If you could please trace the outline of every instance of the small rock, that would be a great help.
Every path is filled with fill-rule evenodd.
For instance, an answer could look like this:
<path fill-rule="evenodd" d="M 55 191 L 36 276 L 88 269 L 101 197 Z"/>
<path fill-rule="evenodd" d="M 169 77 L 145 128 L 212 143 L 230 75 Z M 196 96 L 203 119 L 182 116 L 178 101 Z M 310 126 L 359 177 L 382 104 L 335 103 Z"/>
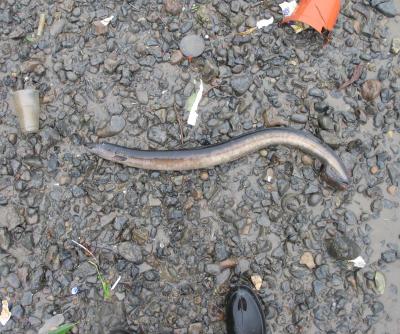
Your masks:
<path fill-rule="evenodd" d="M 259 291 L 261 289 L 262 283 L 263 282 L 261 276 L 257 274 L 251 276 L 251 280 L 253 284 L 254 285 L 256 290 Z"/>
<path fill-rule="evenodd" d="M 203 333 L 202 323 L 198 322 L 200 323 L 194 323 L 190 325 L 188 330 L 188 334 L 199 334 Z"/>
<path fill-rule="evenodd" d="M 359 246 L 352 240 L 345 236 L 338 236 L 328 242 L 328 251 L 331 256 L 338 260 L 351 260 L 357 258 L 361 254 L 361 250 Z"/>
<path fill-rule="evenodd" d="M 391 52 L 396 55 L 400 52 L 400 38 L 396 37 L 397 38 L 393 38 L 391 46 Z"/>
<path fill-rule="evenodd" d="M 399 14 L 399 13 L 393 2 L 394 1 L 386 1 L 388 2 L 384 2 L 380 3 L 375 7 L 379 12 L 388 17 L 394 17 Z"/>
<path fill-rule="evenodd" d="M 180 50 L 176 50 L 172 52 L 171 56 L 170 61 L 172 65 L 176 65 L 182 62 L 184 58 L 184 57 L 181 51 Z"/>
<path fill-rule="evenodd" d="M 67 22 L 63 19 L 61 19 L 54 22 L 50 29 L 50 35 L 55 38 L 61 33 L 63 32 L 64 27 L 66 23 Z"/>
<path fill-rule="evenodd" d="M 147 132 L 148 139 L 161 145 L 165 143 L 167 139 L 167 133 L 165 129 L 160 126 L 153 126 L 148 129 L 148 134 Z"/>
<path fill-rule="evenodd" d="M 311 252 L 304 252 L 300 259 L 300 264 L 306 265 L 310 270 L 315 268 L 316 266 L 313 256 Z"/>
<path fill-rule="evenodd" d="M 307 166 L 311 166 L 313 164 L 313 160 L 310 156 L 306 155 L 302 155 L 302 163 Z"/>
<path fill-rule="evenodd" d="M 221 272 L 221 273 L 216 276 L 216 285 L 219 286 L 223 284 L 229 279 L 230 273 L 230 269 L 226 269 Z"/>
<path fill-rule="evenodd" d="M 17 134 L 15 133 L 10 133 L 8 136 L 8 141 L 13 145 L 15 145 L 17 141 Z"/>
<path fill-rule="evenodd" d="M 361 94 L 364 99 L 368 101 L 372 101 L 373 100 L 380 95 L 381 89 L 381 84 L 379 80 L 374 80 L 370 79 L 372 80 L 367 80 L 362 86 L 361 90 Z"/>
<path fill-rule="evenodd" d="M 107 73 L 111 74 L 115 72 L 116 68 L 119 66 L 120 62 L 119 60 L 112 57 L 110 57 L 104 60 L 104 69 Z"/>
<path fill-rule="evenodd" d="M 11 242 L 10 234 L 6 228 L 0 228 L 0 248 L 7 251 L 9 249 Z"/>
<path fill-rule="evenodd" d="M 397 187 L 393 185 L 391 185 L 387 188 L 387 191 L 390 195 L 394 196 L 397 192 Z"/>
<path fill-rule="evenodd" d="M 127 260 L 134 263 L 135 264 L 141 264 L 143 261 L 143 257 L 142 252 L 140 247 L 136 245 L 131 242 L 123 242 L 118 245 L 118 254 Z"/>
<path fill-rule="evenodd" d="M 45 321 L 44 325 L 39 329 L 38 334 L 47 334 L 51 331 L 56 329 L 58 327 L 63 324 L 65 320 L 63 315 L 62 314 L 58 314 Z"/>
<path fill-rule="evenodd" d="M 387 263 L 391 263 L 395 261 L 396 261 L 396 251 L 394 250 L 388 250 L 384 252 L 381 255 L 382 260 Z"/>
<path fill-rule="evenodd" d="M 32 304 L 33 296 L 32 292 L 28 291 L 24 293 L 20 301 L 20 304 L 23 306 L 28 306 Z"/>
<path fill-rule="evenodd" d="M 147 105 L 149 100 L 147 91 L 143 89 L 139 88 L 137 88 L 136 91 L 136 97 L 140 104 Z"/>
<path fill-rule="evenodd" d="M 236 259 L 230 258 L 227 259 L 223 261 L 221 261 L 219 265 L 222 270 L 228 268 L 232 268 L 236 267 L 238 263 Z"/>
<path fill-rule="evenodd" d="M 201 36 L 197 35 L 188 35 L 183 38 L 180 43 L 180 49 L 183 54 L 187 57 L 196 57 L 200 56 L 203 52 L 205 48 L 205 44 L 203 39 Z"/>
<path fill-rule="evenodd" d="M 203 181 L 207 181 L 209 179 L 209 175 L 207 171 L 202 171 L 200 174 L 200 179 Z"/>
<path fill-rule="evenodd" d="M 379 168 L 375 165 L 376 166 L 372 166 L 370 169 L 371 174 L 373 174 L 373 175 L 379 172 Z"/>
<path fill-rule="evenodd" d="M 98 21 L 94 21 L 93 24 L 95 28 L 95 31 L 96 35 L 102 35 L 107 33 L 108 31 L 108 25 L 104 25 L 100 20 Z"/>
<path fill-rule="evenodd" d="M 183 6 L 180 0 L 165 0 L 164 3 L 164 7 L 166 12 L 172 15 L 178 15 L 181 13 Z"/>
<path fill-rule="evenodd" d="M 121 132 L 125 127 L 126 123 L 125 119 L 121 116 L 112 116 L 110 120 L 110 123 L 105 127 L 97 131 L 97 135 L 102 138 L 107 137 L 113 136 Z"/>
<path fill-rule="evenodd" d="M 243 95 L 249 88 L 253 81 L 252 75 L 248 74 L 244 74 L 246 75 L 241 75 L 233 77 L 231 80 L 231 85 L 233 90 L 239 95 Z"/>

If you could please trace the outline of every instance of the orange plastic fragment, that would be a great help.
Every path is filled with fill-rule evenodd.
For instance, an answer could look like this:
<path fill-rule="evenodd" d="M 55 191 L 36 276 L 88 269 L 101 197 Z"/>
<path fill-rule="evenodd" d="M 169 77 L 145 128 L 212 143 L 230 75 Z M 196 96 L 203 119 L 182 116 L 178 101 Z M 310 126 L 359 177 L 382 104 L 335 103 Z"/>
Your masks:
<path fill-rule="evenodd" d="M 286 23 L 294 21 L 298 21 L 306 24 L 310 26 L 322 34 L 323 29 L 330 31 L 332 31 L 336 23 L 337 19 L 340 9 L 340 0 L 300 0 L 300 1 L 294 12 L 290 16 L 286 16 L 282 21 L 282 23 Z"/>

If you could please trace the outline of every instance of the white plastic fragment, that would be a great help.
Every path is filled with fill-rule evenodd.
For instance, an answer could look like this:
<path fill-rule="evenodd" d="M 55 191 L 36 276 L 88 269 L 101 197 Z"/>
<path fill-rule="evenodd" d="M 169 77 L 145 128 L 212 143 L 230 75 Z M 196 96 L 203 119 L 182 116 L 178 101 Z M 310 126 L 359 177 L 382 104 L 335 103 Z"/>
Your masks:
<path fill-rule="evenodd" d="M 272 17 L 269 19 L 263 19 L 257 22 L 256 25 L 258 29 L 261 29 L 270 25 L 274 22 L 274 18 Z"/>
<path fill-rule="evenodd" d="M 11 313 L 9 310 L 8 305 L 8 301 L 6 300 L 2 300 L 2 310 L 0 316 L 0 324 L 1 322 L 2 326 L 5 326 L 11 317 Z"/>
<path fill-rule="evenodd" d="M 113 285 L 112 284 L 111 290 L 114 290 L 116 286 L 117 286 L 121 279 L 121 276 L 119 276 Z"/>
<path fill-rule="evenodd" d="M 114 17 L 113 15 L 111 16 L 106 18 L 100 21 L 104 26 L 106 26 L 111 22 Z"/>
<path fill-rule="evenodd" d="M 293 0 L 289 2 L 284 2 L 278 5 L 280 6 L 282 10 L 282 14 L 285 16 L 289 16 L 293 13 L 297 6 L 297 2 L 294 0 Z"/>
<path fill-rule="evenodd" d="M 360 268 L 364 268 L 366 264 L 365 260 L 360 256 L 358 256 L 358 257 L 352 260 L 350 260 L 348 261 L 353 263 L 355 267 Z"/>
<path fill-rule="evenodd" d="M 195 126 L 197 121 L 198 115 L 197 110 L 202 97 L 203 91 L 204 89 L 202 80 L 200 78 L 200 84 L 199 89 L 196 96 L 195 100 L 190 110 L 190 111 L 187 123 L 190 125 Z"/>

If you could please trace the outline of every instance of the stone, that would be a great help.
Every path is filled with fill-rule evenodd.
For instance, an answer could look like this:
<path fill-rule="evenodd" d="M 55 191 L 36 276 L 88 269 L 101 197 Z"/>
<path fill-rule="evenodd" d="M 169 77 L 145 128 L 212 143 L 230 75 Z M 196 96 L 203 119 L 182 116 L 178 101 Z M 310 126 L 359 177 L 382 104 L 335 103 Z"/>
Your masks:
<path fill-rule="evenodd" d="M 111 117 L 109 124 L 108 124 L 103 128 L 97 131 L 97 135 L 102 138 L 106 137 L 110 137 L 115 135 L 119 133 L 124 129 L 126 125 L 126 121 L 125 120 L 122 116 L 115 115 Z"/>
<path fill-rule="evenodd" d="M 372 101 L 373 100 L 380 95 L 381 89 L 381 84 L 379 80 L 374 80 L 370 79 L 363 83 L 361 90 L 361 94 L 364 99 L 368 101 Z"/>
<path fill-rule="evenodd" d="M 28 306 L 32 304 L 33 296 L 32 292 L 28 291 L 24 293 L 20 301 L 20 304 L 23 306 Z"/>
<path fill-rule="evenodd" d="M 80 264 L 77 269 L 74 270 L 73 276 L 76 277 L 80 277 L 84 278 L 98 274 L 97 273 L 96 268 L 88 262 L 84 262 Z"/>
<path fill-rule="evenodd" d="M 179 50 L 174 50 L 171 54 L 170 62 L 172 65 L 176 65 L 182 62 L 184 58 L 184 57 L 181 51 Z"/>
<path fill-rule="evenodd" d="M 202 323 L 198 322 L 199 323 L 194 323 L 190 325 L 188 330 L 188 334 L 199 334 L 203 333 Z"/>
<path fill-rule="evenodd" d="M 316 266 L 313 256 L 311 252 L 304 252 L 300 259 L 300 264 L 306 265 L 310 270 L 315 268 Z"/>
<path fill-rule="evenodd" d="M 146 90 L 139 88 L 137 88 L 136 91 L 136 97 L 139 103 L 144 104 L 142 105 L 147 105 L 149 101 L 148 94 Z"/>
<path fill-rule="evenodd" d="M 399 14 L 399 12 L 396 7 L 392 0 L 387 2 L 379 3 L 375 8 L 381 13 L 386 16 L 389 17 L 394 17 Z"/>
<path fill-rule="evenodd" d="M 248 74 L 244 74 L 246 75 L 240 75 L 236 76 L 231 79 L 231 86 L 233 90 L 238 94 L 236 95 L 243 95 L 249 88 L 253 81 L 252 75 Z"/>
<path fill-rule="evenodd" d="M 395 261 L 396 261 L 396 251 L 394 250 L 388 250 L 384 252 L 381 255 L 382 260 L 387 263 L 391 263 Z"/>
<path fill-rule="evenodd" d="M 10 234 L 6 228 L 0 228 L 0 248 L 7 251 L 9 249 L 11 242 Z"/>
<path fill-rule="evenodd" d="M 187 57 L 196 57 L 200 56 L 203 52 L 205 48 L 205 43 L 202 37 L 198 35 L 186 35 L 181 41 L 179 46 L 182 53 Z"/>
<path fill-rule="evenodd" d="M 167 133 L 165 129 L 163 127 L 159 126 L 153 126 L 148 129 L 148 134 L 147 132 L 148 139 L 161 145 L 165 143 L 167 139 Z"/>
<path fill-rule="evenodd" d="M 393 38 L 391 45 L 391 52 L 396 55 L 400 52 L 400 38 L 398 37 L 394 37 L 396 38 Z"/>
<path fill-rule="evenodd" d="M 10 205 L 6 205 L 8 206 L 4 206 L 0 207 L 0 217 L 2 217 L 2 219 L 0 219 L 0 227 L 4 227 L 11 231 L 21 223 L 21 220 L 16 211 L 14 207 Z"/>
<path fill-rule="evenodd" d="M 38 334 L 47 334 L 51 331 L 55 329 L 64 323 L 65 319 L 63 315 L 62 314 L 58 314 L 45 321 L 44 325 L 39 329 Z"/>
<path fill-rule="evenodd" d="M 132 262 L 135 264 L 141 264 L 143 261 L 143 257 L 142 252 L 140 247 L 132 243 L 127 241 L 128 242 L 123 242 L 118 245 L 118 251 L 119 255 L 128 261 Z"/>
<path fill-rule="evenodd" d="M 183 6 L 182 2 L 179 0 L 165 0 L 164 3 L 164 7 L 166 12 L 172 15 L 178 15 L 181 13 Z"/>

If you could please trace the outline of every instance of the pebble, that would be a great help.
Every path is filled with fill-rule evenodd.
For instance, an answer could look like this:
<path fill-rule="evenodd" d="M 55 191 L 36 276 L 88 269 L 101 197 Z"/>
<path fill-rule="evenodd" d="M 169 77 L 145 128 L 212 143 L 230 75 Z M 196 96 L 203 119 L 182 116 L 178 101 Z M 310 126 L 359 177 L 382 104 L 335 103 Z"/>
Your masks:
<path fill-rule="evenodd" d="M 400 38 L 398 37 L 394 37 L 396 38 L 393 38 L 391 45 L 391 52 L 396 55 L 399 54 L 400 50 Z"/>
<path fill-rule="evenodd" d="M 61 325 L 64 324 L 65 320 L 64 316 L 61 314 L 56 314 L 56 315 L 46 320 L 43 326 L 39 329 L 38 334 L 48 334 L 50 331 L 55 329 Z"/>
<path fill-rule="evenodd" d="M 239 96 L 244 94 L 249 88 L 253 81 L 252 75 L 248 74 L 244 74 L 246 75 L 239 75 L 231 78 L 231 86 L 232 88 Z"/>
<path fill-rule="evenodd" d="M 183 6 L 183 5 L 181 0 L 165 0 L 164 3 L 164 7 L 166 12 L 172 15 L 178 15 L 181 13 Z"/>
<path fill-rule="evenodd" d="M 6 251 L 8 250 L 11 244 L 11 239 L 10 234 L 6 228 L 0 228 L 0 248 Z"/>
<path fill-rule="evenodd" d="M 136 245 L 131 242 L 123 242 L 117 245 L 117 247 L 119 255 L 121 256 L 128 261 L 132 262 L 135 264 L 141 264 L 143 261 L 143 257 L 142 252 L 140 247 Z"/>
<path fill-rule="evenodd" d="M 180 63 L 184 60 L 184 57 L 181 51 L 179 50 L 174 50 L 171 55 L 170 61 L 172 65 L 176 65 Z"/>
<path fill-rule="evenodd" d="M 397 192 L 397 187 L 393 185 L 391 185 L 387 188 L 387 191 L 390 195 L 394 196 Z"/>
<path fill-rule="evenodd" d="M 148 94 L 146 90 L 137 88 L 139 89 L 136 89 L 136 95 L 138 102 L 144 105 L 147 105 L 149 101 Z"/>
<path fill-rule="evenodd" d="M 207 171 L 202 171 L 200 174 L 200 179 L 203 181 L 207 181 L 209 179 L 209 175 Z"/>
<path fill-rule="evenodd" d="M 115 115 L 111 117 L 109 124 L 107 124 L 105 128 L 100 129 L 97 131 L 97 135 L 102 138 L 109 137 L 113 136 L 119 133 L 124 129 L 126 125 L 126 121 L 125 120 L 122 116 Z"/>
<path fill-rule="evenodd" d="M 17 134 L 15 133 L 10 133 L 8 136 L 8 141 L 13 145 L 15 145 L 17 142 Z"/>
<path fill-rule="evenodd" d="M 165 129 L 163 127 L 159 126 L 153 126 L 148 129 L 148 134 L 147 132 L 148 139 L 152 141 L 161 145 L 165 143 L 167 139 L 167 133 Z"/>
<path fill-rule="evenodd" d="M 179 46 L 181 51 L 184 56 L 189 57 L 197 57 L 201 55 L 204 51 L 205 47 L 205 43 L 202 37 L 198 35 L 186 35 L 181 41 Z"/>
<path fill-rule="evenodd" d="M 202 334 L 203 332 L 203 327 L 202 323 L 198 322 L 199 323 L 193 323 L 189 326 L 188 330 L 188 334 Z"/>
<path fill-rule="evenodd" d="M 379 171 L 379 167 L 375 166 L 372 166 L 370 169 L 371 174 L 373 174 L 373 175 L 378 173 Z"/>
<path fill-rule="evenodd" d="M 361 94 L 364 99 L 368 101 L 372 101 L 373 100 L 379 96 L 381 91 L 381 84 L 379 80 L 367 80 L 362 86 L 361 90 Z"/>
<path fill-rule="evenodd" d="M 394 250 L 388 250 L 384 252 L 381 255 L 382 260 L 387 263 L 391 263 L 395 261 L 396 261 L 396 253 L 398 253 Z"/>

